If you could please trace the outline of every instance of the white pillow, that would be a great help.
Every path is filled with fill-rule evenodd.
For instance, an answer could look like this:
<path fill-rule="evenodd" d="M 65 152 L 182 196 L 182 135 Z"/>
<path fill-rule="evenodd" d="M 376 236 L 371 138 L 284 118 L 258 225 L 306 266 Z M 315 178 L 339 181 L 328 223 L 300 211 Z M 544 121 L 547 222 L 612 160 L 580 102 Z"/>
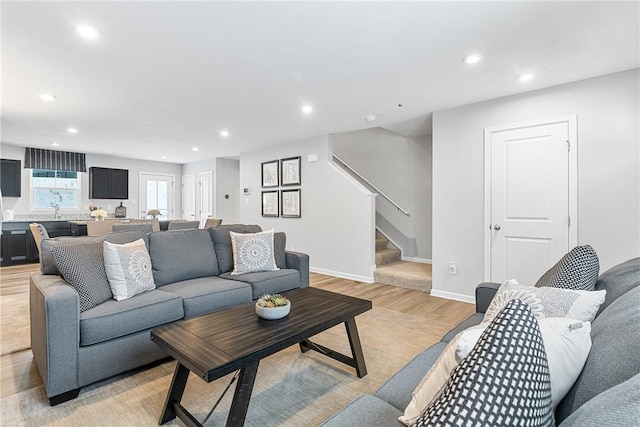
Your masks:
<path fill-rule="evenodd" d="M 280 270 L 275 264 L 274 249 L 274 229 L 253 234 L 230 232 L 232 247 L 234 269 L 230 275 L 237 275 L 252 272 Z"/>
<path fill-rule="evenodd" d="M 575 290 L 558 288 L 520 285 L 514 278 L 506 281 L 501 285 L 488 308 L 483 319 L 483 323 L 491 321 L 497 314 L 510 300 L 518 299 L 528 304 L 536 318 L 555 317 L 565 317 L 587 322 L 593 321 L 600 306 L 605 301 L 606 290 L 592 291 Z"/>
<path fill-rule="evenodd" d="M 590 323 L 562 317 L 538 319 L 548 361 L 551 385 L 552 402 L 554 409 L 572 386 L 582 370 L 591 348 Z M 454 368 L 470 353 L 489 323 L 483 322 L 460 333 L 451 341 L 412 393 L 412 399 L 405 410 L 403 415 L 397 419 L 405 425 L 410 426 L 418 419 L 434 398 L 438 396 L 441 390 L 448 380 Z"/>
<path fill-rule="evenodd" d="M 122 244 L 116 244 L 105 241 L 103 243 L 103 251 L 105 268 L 111 291 L 115 300 L 120 301 L 131 297 L 137 294 L 156 288 L 154 281 L 150 256 L 143 239 L 139 239 L 133 242 Z"/>

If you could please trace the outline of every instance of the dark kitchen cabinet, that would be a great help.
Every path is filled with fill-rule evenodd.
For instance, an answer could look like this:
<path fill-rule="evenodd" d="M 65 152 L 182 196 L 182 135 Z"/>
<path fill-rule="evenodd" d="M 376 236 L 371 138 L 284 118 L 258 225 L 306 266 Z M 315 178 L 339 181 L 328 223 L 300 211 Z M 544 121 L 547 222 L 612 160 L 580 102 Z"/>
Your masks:
<path fill-rule="evenodd" d="M 22 169 L 20 160 L 6 159 L 1 159 L 1 191 L 3 197 L 21 197 L 21 179 Z"/>
<path fill-rule="evenodd" d="M 16 222 L 12 221 L 2 223 L 1 243 L 0 265 L 5 266 L 29 263 L 35 263 L 39 262 L 39 254 L 33 236 L 29 227 L 29 222 Z M 41 221 L 47 231 L 50 237 L 67 236 L 71 235 L 70 223 L 66 221 Z"/>
<path fill-rule="evenodd" d="M 89 170 L 89 199 L 128 199 L 128 170 L 122 169 L 116 169 L 96 167 L 91 167 Z"/>

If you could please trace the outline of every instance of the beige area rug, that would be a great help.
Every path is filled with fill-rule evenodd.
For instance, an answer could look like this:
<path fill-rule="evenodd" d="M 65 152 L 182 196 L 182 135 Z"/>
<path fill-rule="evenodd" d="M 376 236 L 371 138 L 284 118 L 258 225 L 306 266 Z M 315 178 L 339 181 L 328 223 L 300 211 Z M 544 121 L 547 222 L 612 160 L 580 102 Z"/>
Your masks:
<path fill-rule="evenodd" d="M 438 341 L 440 337 L 429 332 L 429 326 L 424 319 L 381 308 L 374 309 L 356 318 L 369 375 L 361 379 L 356 378 L 354 369 L 310 351 L 302 355 L 296 345 L 261 361 L 249 408 L 245 426 L 311 426 L 318 425 L 359 395 L 373 392 L 390 376 L 412 358 L 431 344 Z M 43 386 L 0 399 L 0 424 L 4 426 L 156 426 L 175 367 L 174 361 L 121 375 L 84 388 L 77 399 L 54 407 L 48 406 Z M 208 384 L 192 374 L 189 379 L 182 404 L 201 422 L 228 383 L 231 375 Z M 314 341 L 349 355 L 349 347 L 344 326 L 340 325 L 317 336 Z M 206 425 L 211 426 L 225 424 L 233 392 L 232 387 Z M 167 425 L 184 425 L 178 420 L 174 420 Z"/>
<path fill-rule="evenodd" d="M 25 350 L 30 348 L 29 306 L 29 293 L 20 293 L 0 296 L 0 325 L 2 325 L 0 332 L 0 356 Z"/>

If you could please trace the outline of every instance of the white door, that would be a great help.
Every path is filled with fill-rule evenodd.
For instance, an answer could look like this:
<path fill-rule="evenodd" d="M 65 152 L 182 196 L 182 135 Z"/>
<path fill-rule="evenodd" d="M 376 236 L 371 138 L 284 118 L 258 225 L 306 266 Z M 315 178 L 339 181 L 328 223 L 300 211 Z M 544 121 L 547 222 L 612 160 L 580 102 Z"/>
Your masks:
<path fill-rule="evenodd" d="M 144 172 L 140 172 L 140 217 L 145 218 L 149 217 L 147 212 L 154 209 L 160 211 L 159 219 L 172 219 L 174 206 L 173 197 L 173 193 L 174 175 L 156 174 Z"/>
<path fill-rule="evenodd" d="M 213 172 L 211 171 L 204 172 L 198 173 L 198 179 L 200 191 L 199 192 L 199 214 L 198 218 L 200 221 L 200 228 L 203 228 L 207 218 L 213 218 Z"/>
<path fill-rule="evenodd" d="M 196 189 L 195 182 L 196 184 L 195 174 L 188 174 L 182 176 L 182 214 L 181 218 L 184 220 L 196 220 Z"/>
<path fill-rule="evenodd" d="M 489 149 L 489 211 L 487 229 L 490 251 L 490 281 L 501 283 L 508 278 L 515 278 L 522 284 L 535 284 L 539 277 L 565 254 L 575 242 L 570 231 L 570 207 L 575 205 L 575 198 L 571 167 L 570 146 L 573 120 L 549 121 L 524 126 L 508 127 L 486 131 L 490 143 L 484 147 Z"/>

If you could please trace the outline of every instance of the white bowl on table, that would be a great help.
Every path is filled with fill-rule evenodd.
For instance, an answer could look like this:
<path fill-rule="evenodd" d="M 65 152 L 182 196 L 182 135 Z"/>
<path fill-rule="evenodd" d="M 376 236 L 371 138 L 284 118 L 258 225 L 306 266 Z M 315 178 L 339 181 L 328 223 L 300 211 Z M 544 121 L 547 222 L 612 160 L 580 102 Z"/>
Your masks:
<path fill-rule="evenodd" d="M 286 305 L 277 307 L 264 307 L 260 306 L 256 302 L 255 309 L 256 313 L 260 318 L 268 320 L 273 320 L 280 319 L 286 317 L 290 313 L 291 303 L 289 300 Z"/>

